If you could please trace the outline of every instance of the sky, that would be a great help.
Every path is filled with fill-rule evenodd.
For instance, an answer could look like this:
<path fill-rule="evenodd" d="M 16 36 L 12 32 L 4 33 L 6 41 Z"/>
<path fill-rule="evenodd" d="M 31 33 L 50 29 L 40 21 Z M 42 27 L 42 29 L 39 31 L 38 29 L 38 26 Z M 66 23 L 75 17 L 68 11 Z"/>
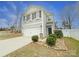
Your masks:
<path fill-rule="evenodd" d="M 70 2 L 65 1 L 63 2 L 64 1 L 59 2 L 58 0 L 58 2 L 52 1 L 46 1 L 48 2 L 44 1 L 14 1 L 16 2 L 12 1 L 14 2 L 10 1 L 6 1 L 8 2 L 4 1 L 4 2 L 0 1 L 0 28 L 4 28 L 9 27 L 16 24 L 18 20 L 19 18 L 20 20 L 21 14 L 22 14 L 27 10 L 30 5 L 42 6 L 44 8 L 51 13 L 54 14 L 54 19 L 57 23 L 57 25 L 61 26 L 62 25 L 61 22 L 62 21 L 61 18 L 62 9 L 66 6 L 74 5 L 77 3 L 72 1 Z M 79 26 L 77 25 L 79 24 L 75 25 L 75 26 Z M 75 24 L 76 24 L 76 23 L 75 22 Z"/>

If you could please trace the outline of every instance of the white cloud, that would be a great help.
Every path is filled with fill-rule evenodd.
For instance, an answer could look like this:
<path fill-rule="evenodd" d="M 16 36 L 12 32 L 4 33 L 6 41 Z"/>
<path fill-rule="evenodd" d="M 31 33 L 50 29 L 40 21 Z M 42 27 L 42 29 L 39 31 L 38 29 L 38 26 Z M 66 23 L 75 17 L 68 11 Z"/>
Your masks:
<path fill-rule="evenodd" d="M 23 11 L 25 11 L 27 6 L 27 4 L 22 1 L 21 0 L 20 4 L 22 7 Z"/>
<path fill-rule="evenodd" d="M 8 20 L 4 19 L 0 19 L 0 26 L 2 26 L 2 24 L 6 24 L 5 25 L 9 23 L 11 25 L 15 24 L 16 23 L 17 23 L 19 17 L 17 18 L 18 15 L 16 14 L 17 12 L 17 6 L 12 2 L 8 2 L 8 3 L 11 7 L 11 9 L 8 9 L 6 6 L 6 5 L 2 8 L 0 8 L 0 11 L 4 12 L 8 12 L 6 13 L 5 14 L 7 18 L 8 16 Z M 7 21 L 10 20 L 9 22 Z"/>
<path fill-rule="evenodd" d="M 0 19 L 0 23 L 5 23 L 6 21 L 6 19 L 2 19 L 4 18 Z"/>
<path fill-rule="evenodd" d="M 14 14 L 11 14 L 7 16 L 11 17 L 9 18 L 15 19 L 18 17 Z"/>
<path fill-rule="evenodd" d="M 10 24 L 14 24 L 17 20 L 17 15 L 13 14 L 11 14 L 8 16 L 11 22 L 10 23 Z"/>
<path fill-rule="evenodd" d="M 7 19 L 1 18 L 0 21 L 0 27 L 4 28 L 7 27 L 8 27 Z"/>
<path fill-rule="evenodd" d="M 8 12 L 9 11 L 7 7 L 5 6 L 2 7 L 4 8 L 0 8 L 0 11 L 3 12 Z"/>
<path fill-rule="evenodd" d="M 8 2 L 9 5 L 10 3 L 10 5 L 13 10 L 13 11 L 17 11 L 17 9 L 16 5 L 12 2 Z"/>
<path fill-rule="evenodd" d="M 17 8 L 15 4 L 13 3 L 11 3 L 11 5 L 15 12 L 16 10 L 17 12 Z"/>

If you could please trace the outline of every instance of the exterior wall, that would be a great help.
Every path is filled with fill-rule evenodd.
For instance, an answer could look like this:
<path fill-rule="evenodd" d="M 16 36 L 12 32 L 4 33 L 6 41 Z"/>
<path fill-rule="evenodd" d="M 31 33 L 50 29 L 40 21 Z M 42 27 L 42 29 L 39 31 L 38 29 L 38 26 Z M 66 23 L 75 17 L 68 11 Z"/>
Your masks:
<path fill-rule="evenodd" d="M 42 11 L 42 29 L 43 37 L 47 36 L 46 35 L 46 17 L 44 13 L 44 11 Z"/>
<path fill-rule="evenodd" d="M 32 7 L 28 8 L 27 12 L 23 15 L 26 16 L 29 14 L 31 14 L 30 17 L 31 19 L 28 20 L 30 21 L 22 22 L 22 28 L 23 26 L 22 31 L 22 32 L 25 36 L 29 36 L 38 35 L 41 33 L 43 34 L 43 37 L 47 36 L 47 29 L 46 31 L 47 27 L 46 29 L 47 23 L 47 19 L 46 21 L 47 16 L 45 15 L 48 13 L 44 13 L 46 12 L 42 9 L 37 7 Z M 36 12 L 36 18 L 34 19 L 32 19 L 32 13 L 35 12 Z M 39 16 L 39 12 L 41 9 L 41 19 Z M 52 23 L 51 25 L 53 25 Z M 51 17 L 51 19 L 52 19 L 52 18 Z"/>
<path fill-rule="evenodd" d="M 22 25 L 22 32 L 24 36 L 30 36 L 30 37 L 34 35 L 40 35 L 38 34 L 42 33 L 42 18 L 39 17 L 39 9 L 34 7 L 30 8 L 28 8 L 27 12 L 23 15 L 26 17 L 28 17 L 26 16 L 30 14 L 30 18 L 28 22 L 27 19 L 25 23 L 23 20 Z M 36 18 L 34 19 L 32 19 L 32 13 L 35 12 L 36 12 Z"/>
<path fill-rule="evenodd" d="M 54 33 L 54 27 L 55 29 L 54 23 L 54 19 L 52 15 L 50 14 L 46 14 L 45 12 L 46 18 L 46 26 L 47 36 L 48 34 L 48 28 L 51 27 L 52 29 L 52 33 Z M 47 20 L 50 19 L 52 20 Z"/>
<path fill-rule="evenodd" d="M 54 26 L 54 20 L 53 22 L 54 19 L 50 13 L 43 11 L 42 12 L 42 25 L 43 29 L 42 27 L 44 37 L 48 35 L 48 28 L 51 27 L 52 28 L 52 32 L 53 34 Z M 48 19 L 51 19 L 49 22 Z"/>
<path fill-rule="evenodd" d="M 37 20 L 36 22 L 32 22 L 25 24 L 23 24 L 23 27 L 22 32 L 24 36 L 29 36 L 29 37 L 34 35 L 38 35 L 42 32 L 41 27 L 42 24 L 40 20 L 39 23 Z"/>
<path fill-rule="evenodd" d="M 79 29 L 62 29 L 63 35 L 66 37 L 71 37 L 76 39 L 79 40 Z"/>
<path fill-rule="evenodd" d="M 39 35 L 41 31 L 40 29 L 42 28 L 38 27 L 36 28 L 31 28 L 23 30 L 23 32 L 25 36 L 30 36 L 28 37 L 35 35 Z"/>

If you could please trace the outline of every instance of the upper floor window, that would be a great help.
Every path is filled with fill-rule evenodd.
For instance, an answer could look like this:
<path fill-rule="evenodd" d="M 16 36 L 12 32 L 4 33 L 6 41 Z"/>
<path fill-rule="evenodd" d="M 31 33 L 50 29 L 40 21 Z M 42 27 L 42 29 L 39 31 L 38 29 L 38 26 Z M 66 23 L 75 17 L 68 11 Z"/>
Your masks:
<path fill-rule="evenodd" d="M 35 19 L 36 17 L 36 12 L 32 13 L 32 19 Z"/>
<path fill-rule="evenodd" d="M 48 21 L 51 21 L 51 19 L 48 19 Z"/>
<path fill-rule="evenodd" d="M 26 21 L 25 16 L 23 17 L 24 23 Z"/>
<path fill-rule="evenodd" d="M 39 16 L 41 19 L 41 11 L 39 11 Z"/>
<path fill-rule="evenodd" d="M 30 18 L 30 15 L 27 15 L 27 20 L 31 19 Z"/>

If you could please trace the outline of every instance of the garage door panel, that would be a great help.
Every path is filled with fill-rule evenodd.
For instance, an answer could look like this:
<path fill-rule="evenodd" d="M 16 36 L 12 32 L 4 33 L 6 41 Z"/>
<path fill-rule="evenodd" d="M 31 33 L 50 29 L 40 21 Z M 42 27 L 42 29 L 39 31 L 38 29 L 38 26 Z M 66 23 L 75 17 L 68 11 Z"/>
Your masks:
<path fill-rule="evenodd" d="M 27 36 L 39 35 L 40 32 L 41 34 L 41 28 L 28 28 L 30 29 L 23 30 L 24 35 Z"/>

